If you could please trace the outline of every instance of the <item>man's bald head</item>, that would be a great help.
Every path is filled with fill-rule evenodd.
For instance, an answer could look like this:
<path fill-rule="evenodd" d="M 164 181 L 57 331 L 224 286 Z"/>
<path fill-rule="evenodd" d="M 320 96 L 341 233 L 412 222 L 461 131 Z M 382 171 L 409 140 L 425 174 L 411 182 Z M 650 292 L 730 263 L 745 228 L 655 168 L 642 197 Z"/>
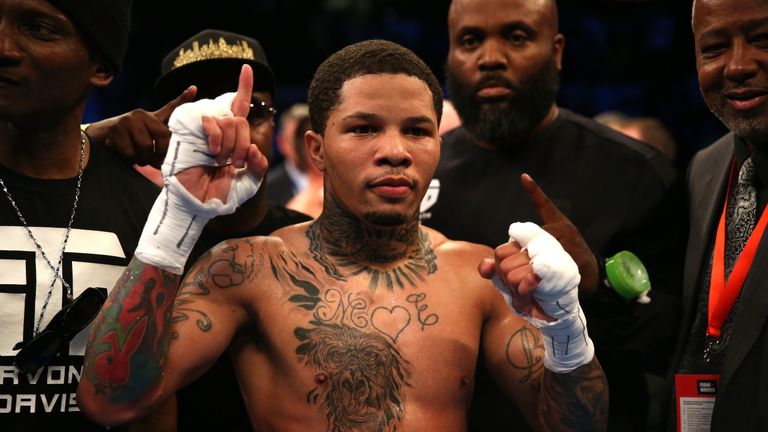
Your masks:
<path fill-rule="evenodd" d="M 692 23 L 696 20 L 697 10 L 701 5 L 705 5 L 709 3 L 715 3 L 722 2 L 722 0 L 714 0 L 710 1 L 706 0 L 693 0 L 692 5 L 692 9 L 691 13 Z"/>
<path fill-rule="evenodd" d="M 556 1 L 554 0 L 502 0 L 505 2 L 510 3 L 509 7 L 513 7 L 518 3 L 523 2 L 527 8 L 534 9 L 542 12 L 551 28 L 553 33 L 557 33 L 559 26 L 559 18 Z M 455 17 L 464 13 L 463 8 L 469 5 L 480 3 L 487 5 L 490 0 L 453 0 L 449 6 L 448 20 L 449 28 L 455 21 Z"/>

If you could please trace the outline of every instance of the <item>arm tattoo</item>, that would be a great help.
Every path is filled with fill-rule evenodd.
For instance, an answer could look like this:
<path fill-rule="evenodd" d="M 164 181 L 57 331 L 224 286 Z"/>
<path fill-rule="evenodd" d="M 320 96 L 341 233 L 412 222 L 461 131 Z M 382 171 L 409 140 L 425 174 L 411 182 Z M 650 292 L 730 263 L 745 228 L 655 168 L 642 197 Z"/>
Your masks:
<path fill-rule="evenodd" d="M 193 275 L 185 280 L 176 297 L 173 314 L 173 324 L 191 319 L 191 315 L 197 316 L 195 323 L 198 329 L 203 332 L 209 332 L 213 326 L 213 322 L 208 314 L 195 305 L 196 300 L 210 295 L 211 291 L 209 284 L 219 289 L 227 289 L 237 287 L 255 279 L 259 275 L 264 263 L 264 255 L 250 239 L 243 239 L 237 243 L 223 247 L 214 257 L 209 250 L 199 261 L 199 268 Z M 174 339 L 179 338 L 178 334 L 174 333 Z"/>
<path fill-rule="evenodd" d="M 256 244 L 252 239 L 242 239 L 236 243 L 226 246 L 216 254 L 216 258 L 210 258 L 203 266 L 203 273 L 216 287 L 224 289 L 237 287 L 254 280 L 258 277 L 264 265 L 265 259 L 262 244 Z"/>
<path fill-rule="evenodd" d="M 171 336 L 171 307 L 179 281 L 178 276 L 148 265 L 134 258 L 124 272 L 99 316 L 90 334 L 89 347 L 85 361 L 87 366 L 84 372 L 95 387 L 96 393 L 105 395 L 114 404 L 137 402 L 156 386 L 161 378 Z"/>
<path fill-rule="evenodd" d="M 569 373 L 559 374 L 547 370 L 543 373 L 539 400 L 541 408 L 540 413 L 540 420 L 546 430 L 555 431 L 605 431 L 607 426 L 608 402 L 608 389 L 607 382 L 598 361 L 595 357 L 589 364 L 580 367 Z"/>
<path fill-rule="evenodd" d="M 214 324 L 207 313 L 195 307 L 195 297 L 207 296 L 210 294 L 210 290 L 203 280 L 204 276 L 203 271 L 199 270 L 191 280 L 185 281 L 182 285 L 174 303 L 173 316 L 172 323 L 178 323 L 188 320 L 193 315 L 197 316 L 195 323 L 198 329 L 204 332 L 209 332 Z M 179 337 L 179 333 L 174 333 L 172 338 L 176 339 Z"/>
<path fill-rule="evenodd" d="M 527 326 L 523 326 L 514 332 L 507 343 L 506 350 L 506 357 L 508 362 L 513 368 L 525 372 L 521 379 L 518 382 L 523 383 L 531 382 L 531 379 L 538 376 L 544 367 L 543 362 L 545 349 L 540 332 Z M 522 359 L 513 358 L 512 353 L 518 349 L 523 353 Z"/>

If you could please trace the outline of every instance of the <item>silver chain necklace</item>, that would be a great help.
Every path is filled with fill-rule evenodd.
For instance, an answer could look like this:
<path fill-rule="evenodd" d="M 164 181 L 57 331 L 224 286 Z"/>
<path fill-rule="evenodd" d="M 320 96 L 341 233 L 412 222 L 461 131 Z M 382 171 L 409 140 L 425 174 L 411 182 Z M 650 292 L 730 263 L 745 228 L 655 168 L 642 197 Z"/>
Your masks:
<path fill-rule="evenodd" d="M 23 225 L 27 233 L 50 268 L 54 273 L 46 298 L 44 302 L 39 316 L 34 327 L 33 336 L 37 334 L 46 309 L 52 296 L 53 290 L 56 280 L 60 280 L 66 291 L 67 298 L 71 300 L 73 296 L 72 288 L 63 278 L 60 274 L 60 270 L 76 211 L 79 199 L 82 177 L 84 169 L 85 149 L 85 135 L 81 131 L 80 160 L 76 187 L 74 201 L 66 230 L 57 265 L 54 267 L 41 245 L 32 232 L 28 224 L 2 179 L 0 177 L 0 186 L 3 190 Z"/>

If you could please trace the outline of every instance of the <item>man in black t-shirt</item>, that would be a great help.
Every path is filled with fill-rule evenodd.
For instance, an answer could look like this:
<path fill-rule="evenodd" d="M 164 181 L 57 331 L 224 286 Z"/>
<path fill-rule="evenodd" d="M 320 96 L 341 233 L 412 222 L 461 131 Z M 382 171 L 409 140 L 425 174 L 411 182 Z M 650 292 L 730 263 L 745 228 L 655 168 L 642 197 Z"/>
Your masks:
<path fill-rule="evenodd" d="M 75 395 L 81 369 L 86 333 L 76 334 L 71 343 L 62 343 L 59 356 L 31 373 L 21 373 L 14 364 L 16 342 L 28 342 L 45 328 L 53 316 L 90 286 L 111 287 L 132 254 L 158 189 L 116 157 L 91 143 L 79 128 L 90 89 L 108 85 L 119 70 L 127 42 L 131 1 L 0 0 L 0 15 L 3 21 L 2 46 L 0 53 L 0 210 L 0 430 L 5 432 L 55 430 L 66 431 L 104 430 L 88 421 L 80 414 Z"/>
<path fill-rule="evenodd" d="M 538 222 L 559 239 L 577 263 L 583 280 L 579 286 L 595 347 L 611 387 L 609 430 L 645 430 L 649 402 L 643 372 L 650 371 L 663 374 L 667 368 L 677 326 L 685 218 L 683 189 L 673 168 L 659 152 L 580 115 L 557 107 L 555 101 L 558 89 L 564 38 L 557 30 L 557 9 L 554 1 L 502 0 L 453 0 L 448 19 L 450 46 L 446 71 L 449 94 L 463 124 L 443 137 L 441 160 L 429 190 L 422 204 L 422 222 L 454 239 L 493 245 L 506 240 L 502 235 L 511 220 Z M 623 298 L 604 282 L 603 260 L 623 250 L 635 252 L 649 270 L 652 287 L 650 304 L 641 304 Z M 490 389 L 490 380 L 480 374 L 470 421 L 470 430 L 508 430 L 523 424 L 508 415 L 510 403 Z M 529 173 L 566 216 L 541 214 L 527 191 L 536 187 L 529 177 L 521 181 L 522 173 Z"/>
<path fill-rule="evenodd" d="M 74 393 L 80 378 L 86 331 L 81 331 L 61 346 L 59 356 L 30 373 L 23 373 L 14 365 L 17 341 L 28 342 L 47 327 L 53 316 L 89 287 L 112 287 L 133 251 L 159 189 L 124 162 L 80 132 L 80 124 L 90 88 L 107 86 L 120 68 L 127 41 L 131 3 L 127 0 L 108 2 L 99 1 L 29 0 L 23 2 L 0 0 L 0 14 L 3 20 L 3 47 L 0 51 L 0 144 L 0 261 L 0 430 L 5 432 L 48 430 L 75 431 L 104 430 L 81 416 Z M 244 225 L 242 220 L 221 224 L 227 229 L 247 235 L 289 224 L 297 215 L 288 212 L 268 211 L 257 221 L 246 218 L 252 225 Z M 221 239 L 224 233 L 211 237 Z"/>

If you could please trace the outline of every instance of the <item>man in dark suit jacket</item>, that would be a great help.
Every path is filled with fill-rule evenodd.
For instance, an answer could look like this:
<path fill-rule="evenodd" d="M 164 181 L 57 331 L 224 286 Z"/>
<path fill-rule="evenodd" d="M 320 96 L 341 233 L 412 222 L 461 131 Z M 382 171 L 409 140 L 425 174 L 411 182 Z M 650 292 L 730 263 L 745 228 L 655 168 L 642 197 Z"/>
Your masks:
<path fill-rule="evenodd" d="M 768 431 L 768 321 L 768 238 L 762 235 L 762 228 L 768 220 L 768 215 L 762 218 L 768 199 L 768 37 L 768 3 L 763 0 L 695 0 L 693 12 L 693 25 L 699 82 L 703 96 L 713 113 L 730 129 L 730 133 L 696 155 L 692 161 L 688 173 L 691 219 L 685 267 L 683 331 L 677 353 L 675 409 L 679 422 L 692 412 L 685 412 L 687 402 L 680 396 L 690 396 L 711 407 L 711 430 Z M 707 398 L 706 391 L 717 380 L 715 399 Z M 692 393 L 685 390 L 685 382 L 694 383 Z M 744 239 L 746 246 L 739 245 L 739 237 Z M 730 293 L 734 301 L 727 301 Z"/>
<path fill-rule="evenodd" d="M 270 168 L 267 178 L 266 189 L 272 203 L 282 206 L 289 202 L 292 197 L 305 189 L 309 182 L 308 172 L 310 168 L 309 161 L 304 148 L 303 135 L 299 141 L 296 136 L 296 131 L 299 124 L 309 116 L 308 107 L 306 103 L 295 103 L 281 116 L 279 122 L 279 128 L 276 138 L 277 147 L 284 160 Z"/>

